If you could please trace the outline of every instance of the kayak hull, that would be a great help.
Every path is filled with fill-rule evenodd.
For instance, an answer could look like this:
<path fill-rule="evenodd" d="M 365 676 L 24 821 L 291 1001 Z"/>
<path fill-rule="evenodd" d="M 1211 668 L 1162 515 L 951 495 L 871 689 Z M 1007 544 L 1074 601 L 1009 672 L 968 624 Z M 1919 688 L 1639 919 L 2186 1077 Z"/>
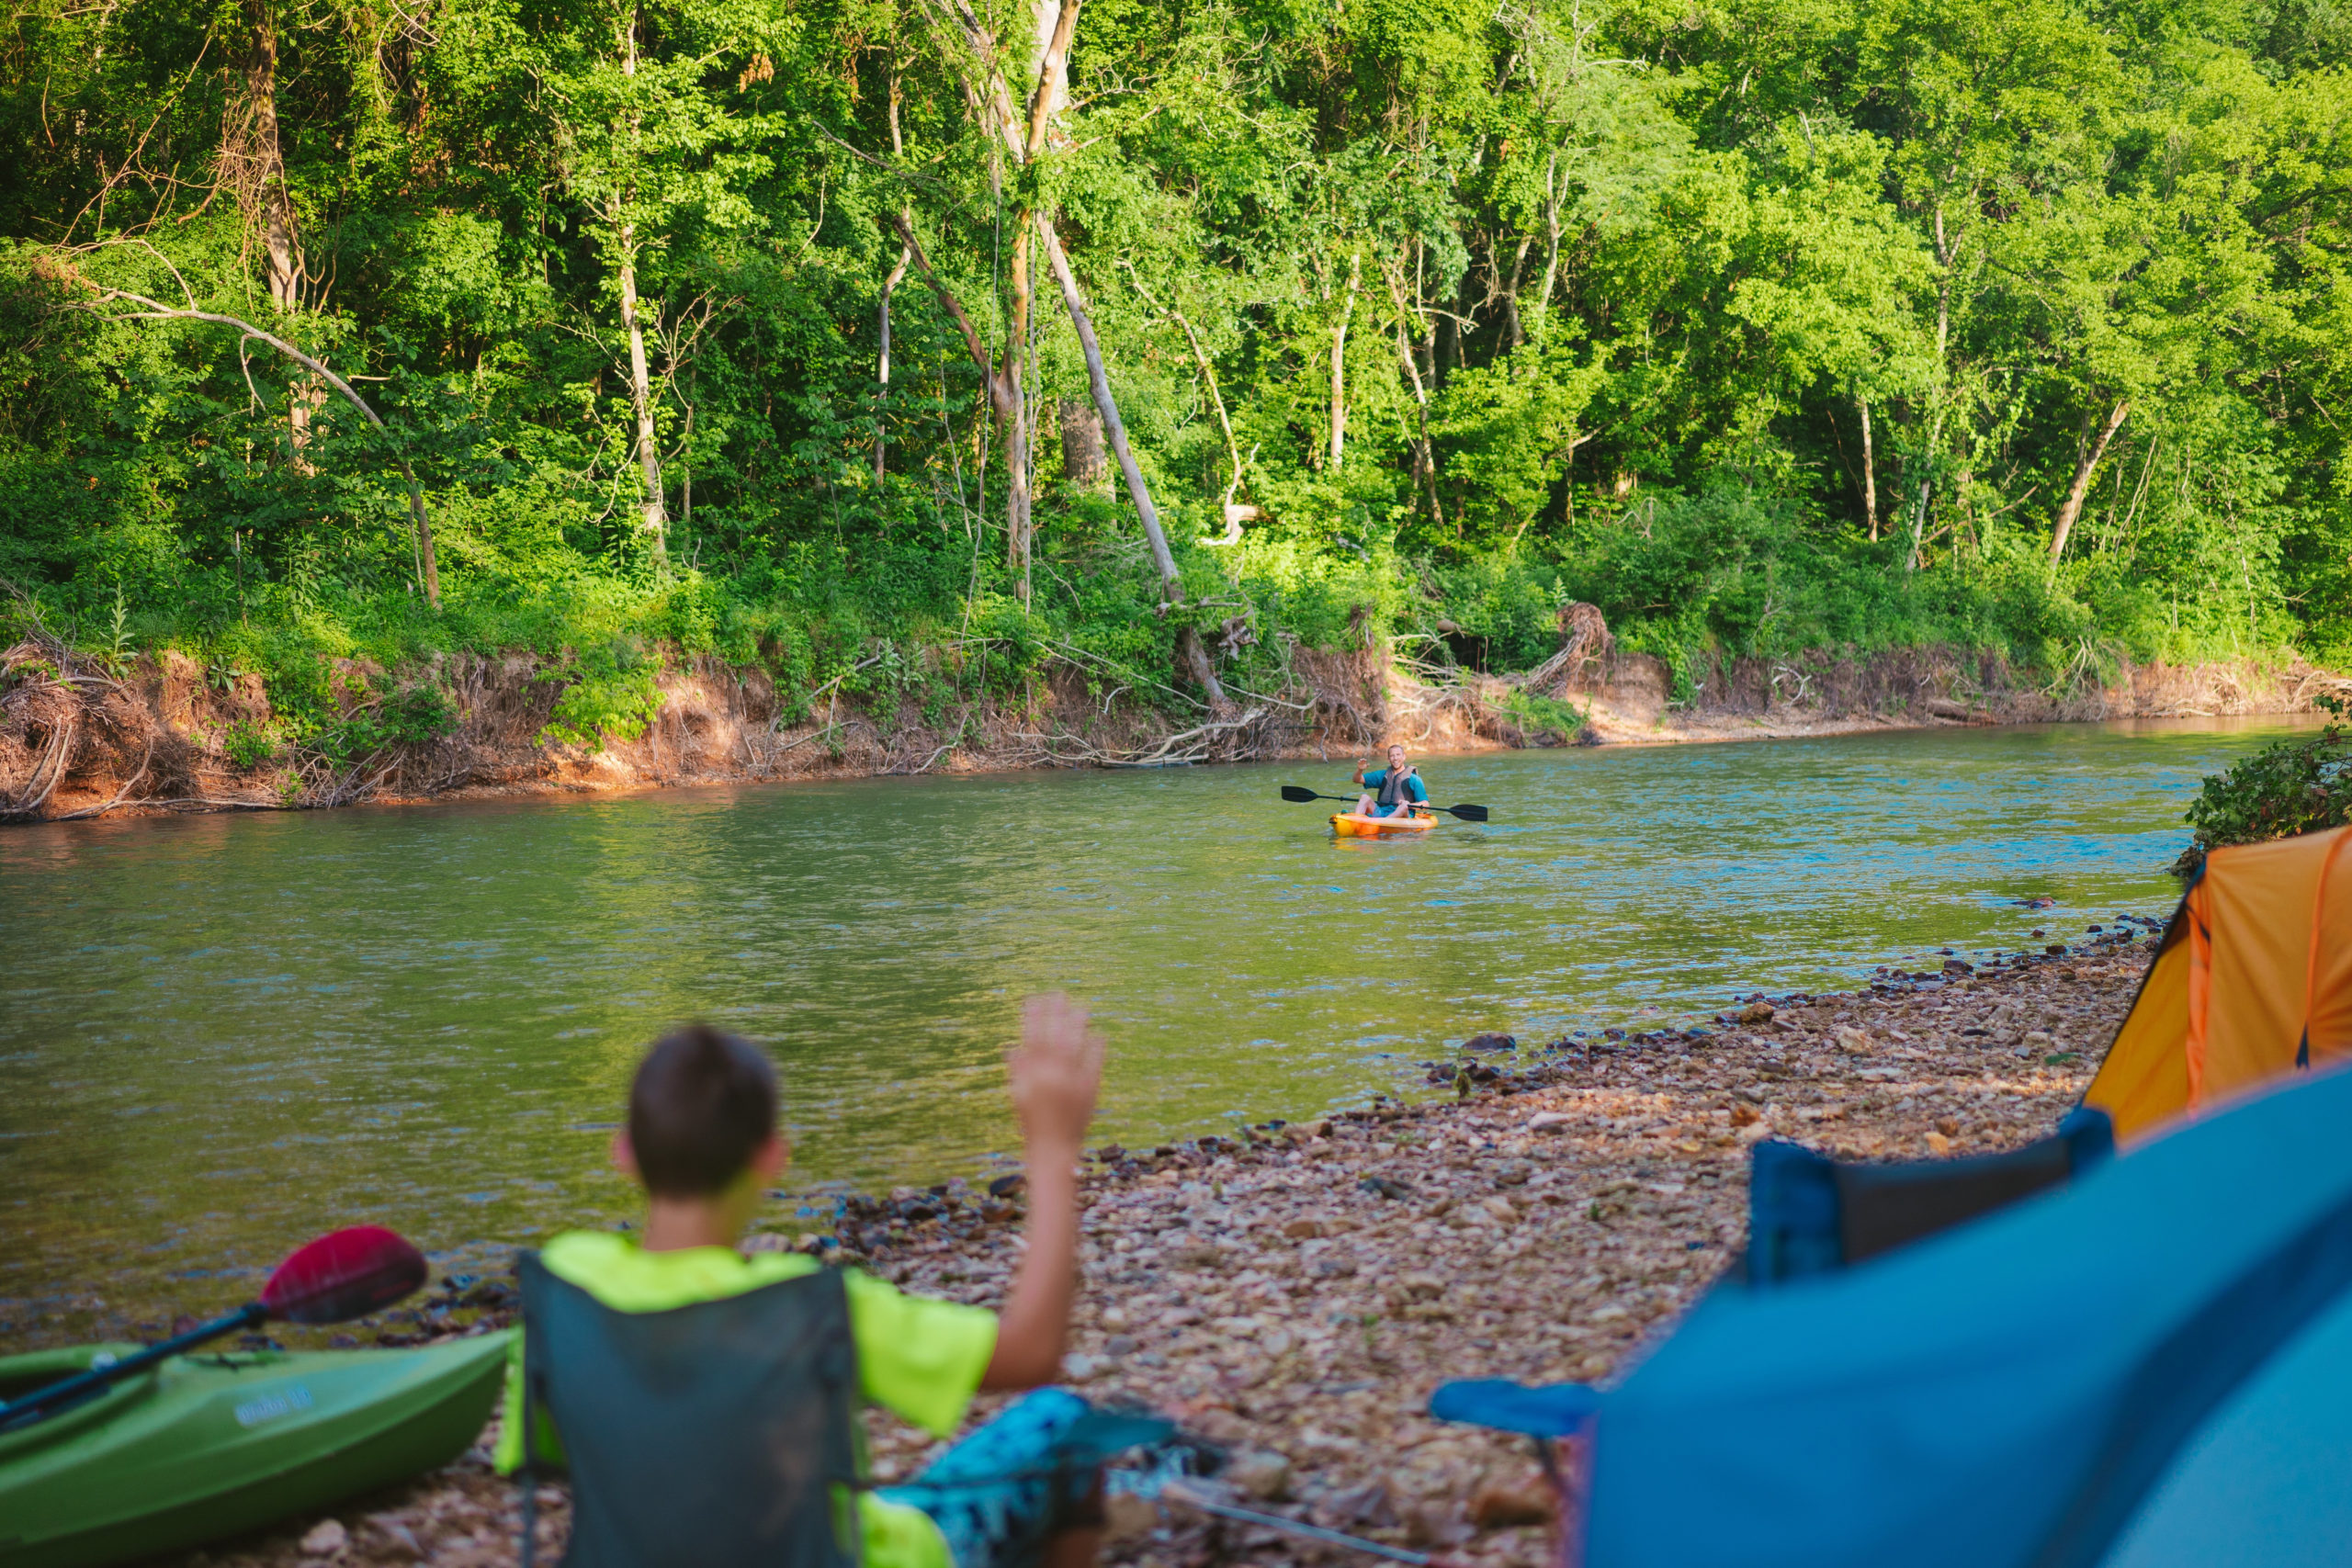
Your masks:
<path fill-rule="evenodd" d="M 1335 836 L 1343 838 L 1353 837 L 1380 838 L 1403 835 L 1408 836 L 1425 831 L 1434 826 L 1436 819 L 1433 814 L 1418 811 L 1408 817 L 1374 818 L 1350 813 L 1330 815 L 1329 822 Z"/>
<path fill-rule="evenodd" d="M 482 1430 L 502 1382 L 511 1330 L 422 1348 L 187 1355 L 132 1376 L 95 1399 L 22 1430 L 0 1434 L 0 1564 L 7 1568 L 87 1568 L 188 1548 L 334 1503 L 446 1464 L 464 1452 Z M 125 1355 L 138 1347 L 119 1345 L 0 1358 L 0 1387 L 13 1394 L 85 1369 L 101 1350 Z"/>

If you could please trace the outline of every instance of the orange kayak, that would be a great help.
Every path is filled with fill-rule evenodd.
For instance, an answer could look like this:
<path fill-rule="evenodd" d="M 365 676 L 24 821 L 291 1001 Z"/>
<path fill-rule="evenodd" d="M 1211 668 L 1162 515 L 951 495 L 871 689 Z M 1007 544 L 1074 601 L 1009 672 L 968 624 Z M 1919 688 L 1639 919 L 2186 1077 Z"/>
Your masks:
<path fill-rule="evenodd" d="M 1329 821 L 1335 836 L 1378 838 L 1399 835 L 1408 835 L 1427 830 L 1436 823 L 1435 814 L 1417 810 L 1411 816 L 1382 818 L 1366 818 L 1351 813 L 1330 815 Z"/>

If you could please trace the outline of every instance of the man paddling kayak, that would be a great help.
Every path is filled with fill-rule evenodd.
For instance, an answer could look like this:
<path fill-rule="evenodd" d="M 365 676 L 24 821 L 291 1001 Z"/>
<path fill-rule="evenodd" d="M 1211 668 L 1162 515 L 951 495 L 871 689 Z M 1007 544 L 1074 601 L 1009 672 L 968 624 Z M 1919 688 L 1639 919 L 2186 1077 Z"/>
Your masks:
<path fill-rule="evenodd" d="M 1427 804 L 1429 795 L 1415 769 L 1407 765 L 1405 747 L 1393 743 L 1387 750 L 1387 766 L 1374 769 L 1367 762 L 1359 764 L 1353 780 L 1367 789 L 1355 807 L 1355 816 L 1377 818 L 1408 814 L 1412 806 Z"/>

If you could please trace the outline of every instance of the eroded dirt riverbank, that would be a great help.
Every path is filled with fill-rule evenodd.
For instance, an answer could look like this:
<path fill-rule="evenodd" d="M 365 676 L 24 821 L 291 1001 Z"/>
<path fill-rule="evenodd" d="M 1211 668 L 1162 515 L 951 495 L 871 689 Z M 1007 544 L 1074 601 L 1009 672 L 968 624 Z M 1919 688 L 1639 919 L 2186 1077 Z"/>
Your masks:
<path fill-rule="evenodd" d="M 1541 1561 L 1541 1495 L 1524 1446 L 1420 1415 L 1435 1384 L 1456 1376 L 1594 1380 L 1619 1371 L 1720 1272 L 1744 1239 L 1747 1148 L 1764 1135 L 1792 1137 L 1844 1156 L 1905 1158 L 1995 1151 L 2045 1134 L 2077 1098 L 2130 1003 L 2147 959 L 2152 931 L 2138 919 L 2079 935 L 2074 948 L 1985 965 L 1884 974 L 1864 993 L 1742 1003 L 1697 1036 L 1680 1030 L 1472 1055 L 1468 1100 L 1395 1106 L 1145 1151 L 1103 1151 L 1087 1182 L 1085 1278 L 1068 1371 L 1090 1393 L 1147 1400 L 1235 1456 L 1226 1479 L 1238 1500 L 1396 1542 L 1444 1547 L 1498 1567 Z M 447 1472 L 190 1562 L 271 1568 L 304 1563 L 500 1565 L 515 1560 L 513 1490 L 487 1472 L 481 1447 Z M 843 1217 L 836 1239 L 904 1287 L 992 1305 L 1004 1287 L 1020 1244 L 1014 1204 L 956 1184 L 857 1202 Z M 1304 1562 L 1323 1550 L 1170 1508 L 1115 1507 L 1114 1561 L 1170 1568 L 1226 1561 Z M 484 1281 L 440 1292 L 410 1332 L 482 1327 L 504 1318 L 505 1288 Z M 885 1479 L 912 1474 L 933 1445 L 878 1415 L 871 1419 L 875 1468 Z M 548 1487 L 542 1529 L 562 1531 L 562 1494 Z M 781 1230 L 755 1246 L 809 1245 Z"/>
<path fill-rule="evenodd" d="M 527 652 L 449 654 L 397 675 L 349 660 L 326 671 L 341 727 L 295 743 L 262 675 L 209 667 L 175 650 L 107 665 L 42 637 L 0 651 L 0 824 L 164 813 L 290 809 L 790 780 L 1364 756 L 1393 739 L 1421 752 L 1584 744 L 1663 744 L 1775 739 L 1928 727 L 2311 712 L 2313 694 L 2345 688 L 2344 679 L 2304 664 L 2122 665 L 2105 682 L 2085 678 L 2050 688 L 1994 655 L 1939 647 L 1719 660 L 1682 681 L 1657 657 L 1617 649 L 1597 613 L 1564 615 L 1561 650 L 1539 668 L 1506 676 L 1397 662 L 1374 650 L 1286 649 L 1280 680 L 1257 692 L 1237 684 L 1213 712 L 1171 687 L 1119 701 L 1133 686 L 1076 660 L 1051 664 L 1018 697 L 977 687 L 970 697 L 844 693 L 839 678 L 797 699 L 764 668 L 677 653 L 652 678 L 659 702 L 644 723 L 582 746 L 550 738 L 560 702 L 578 674 L 562 660 Z M 422 694 L 440 726 L 415 739 L 398 714 Z"/>

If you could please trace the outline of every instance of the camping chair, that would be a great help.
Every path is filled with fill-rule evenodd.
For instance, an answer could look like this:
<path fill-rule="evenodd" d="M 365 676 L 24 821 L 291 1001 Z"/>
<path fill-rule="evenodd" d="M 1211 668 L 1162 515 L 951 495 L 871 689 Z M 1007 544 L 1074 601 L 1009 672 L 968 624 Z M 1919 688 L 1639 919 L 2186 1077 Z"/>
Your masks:
<path fill-rule="evenodd" d="M 1713 1290 L 1616 1386 L 1450 1382 L 1430 1399 L 1430 1415 L 1537 1437 L 1564 1491 L 1559 1562 L 1587 1568 L 1658 1568 L 1732 1562 L 1759 1568 L 2342 1568 L 2352 1517 L 2352 1072 L 2339 1070 L 2248 1101 L 2155 1140 L 2033 1202 L 2015 1203 L 1935 1240 L 1784 1286 Z"/>
<path fill-rule="evenodd" d="M 570 1469 L 574 1520 L 564 1568 L 647 1568 L 690 1562 L 703 1568 L 849 1568 L 858 1558 L 862 1534 L 854 1499 L 873 1483 L 864 1479 L 855 1348 L 842 1276 L 831 1268 L 718 1300 L 652 1313 L 620 1313 L 548 1271 L 535 1252 L 519 1255 L 525 1325 L 521 1564 L 533 1568 L 537 1482 L 548 1469 Z M 1058 1427 L 1045 1459 L 1010 1469 L 1001 1459 L 1002 1421 L 957 1446 L 900 1490 L 910 1502 L 944 1495 L 970 1532 L 993 1536 L 1015 1560 L 1044 1541 L 1021 1539 L 1001 1507 L 1007 1483 L 1048 1478 L 1063 1493 L 1123 1451 L 1166 1439 L 1173 1424 L 1134 1411 L 1090 1408 Z"/>
<path fill-rule="evenodd" d="M 2079 1108 L 2062 1120 L 2057 1134 L 2005 1153 L 1957 1159 L 1894 1163 L 1842 1162 L 1786 1141 L 1768 1140 L 1756 1145 L 1751 1162 L 1749 1239 L 1741 1268 L 1748 1284 L 1773 1283 L 1846 1267 L 1962 1224 L 2064 1182 L 2113 1156 L 2114 1134 L 2105 1111 Z"/>
<path fill-rule="evenodd" d="M 859 1482 L 855 1355 L 844 1285 L 830 1269 L 729 1297 L 655 1313 L 622 1314 L 547 1270 L 534 1252 L 518 1259 L 526 1325 L 522 1563 L 530 1568 L 535 1551 L 534 1497 L 548 1456 L 541 1415 L 554 1418 L 572 1484 L 573 1523 L 565 1568 L 645 1568 L 662 1563 L 788 1565 L 792 1568 L 847 1568 L 858 1558 L 858 1528 L 853 1502 Z"/>

